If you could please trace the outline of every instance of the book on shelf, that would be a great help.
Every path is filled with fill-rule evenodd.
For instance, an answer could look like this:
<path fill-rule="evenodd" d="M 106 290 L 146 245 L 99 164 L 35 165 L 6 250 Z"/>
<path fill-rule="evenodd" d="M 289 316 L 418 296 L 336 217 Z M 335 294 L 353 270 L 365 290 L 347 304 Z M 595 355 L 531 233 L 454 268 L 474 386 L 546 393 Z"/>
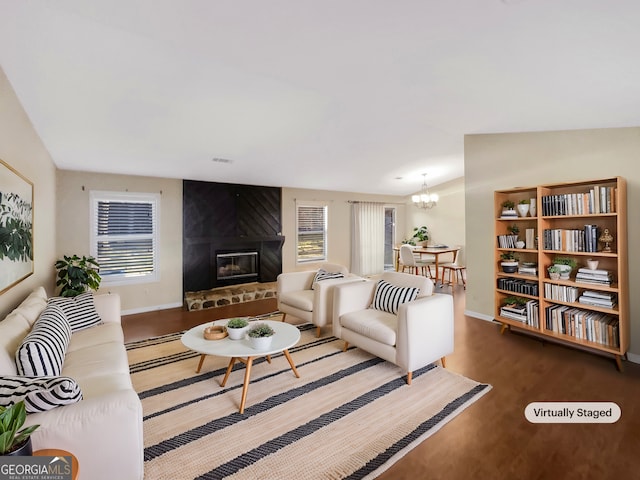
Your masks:
<path fill-rule="evenodd" d="M 613 278 L 611 273 L 605 270 L 591 270 L 587 268 L 580 268 L 576 274 L 575 282 L 580 283 L 586 283 L 603 285 L 610 286 L 612 282 Z"/>
<path fill-rule="evenodd" d="M 582 215 L 610 213 L 616 213 L 616 204 L 615 200 L 617 191 L 615 187 L 596 185 L 587 192 L 558 194 L 548 195 L 542 196 L 542 216 L 548 216 Z"/>
<path fill-rule="evenodd" d="M 612 308 L 616 306 L 617 302 L 617 298 L 615 294 L 611 293 L 604 292 L 600 292 L 585 290 L 578 300 L 578 301 L 584 304 L 608 308 Z"/>

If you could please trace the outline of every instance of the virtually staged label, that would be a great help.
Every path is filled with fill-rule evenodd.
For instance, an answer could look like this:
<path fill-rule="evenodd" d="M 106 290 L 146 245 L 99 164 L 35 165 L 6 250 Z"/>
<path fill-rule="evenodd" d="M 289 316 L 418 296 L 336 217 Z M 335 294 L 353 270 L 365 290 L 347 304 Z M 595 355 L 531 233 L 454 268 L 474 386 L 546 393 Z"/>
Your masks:
<path fill-rule="evenodd" d="M 621 415 L 621 409 L 616 403 L 612 402 L 531 402 L 525 409 L 525 416 L 529 422 L 534 423 L 614 423 L 620 419 Z"/>

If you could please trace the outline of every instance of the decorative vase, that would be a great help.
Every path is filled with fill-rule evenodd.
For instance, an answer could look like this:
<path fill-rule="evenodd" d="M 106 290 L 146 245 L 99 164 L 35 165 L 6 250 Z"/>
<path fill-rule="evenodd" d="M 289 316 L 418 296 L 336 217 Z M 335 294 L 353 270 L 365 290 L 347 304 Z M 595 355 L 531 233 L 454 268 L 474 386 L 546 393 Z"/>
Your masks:
<path fill-rule="evenodd" d="M 558 280 L 560 277 L 560 273 L 558 272 L 551 272 L 549 273 L 550 279 L 554 280 Z"/>
<path fill-rule="evenodd" d="M 525 247 L 525 242 L 523 241 L 516 241 L 515 243 L 515 247 L 519 249 L 521 249 Z"/>
<path fill-rule="evenodd" d="M 531 198 L 530 201 L 530 207 L 529 212 L 532 218 L 536 216 L 536 200 L 535 198 Z"/>
<path fill-rule="evenodd" d="M 596 260 L 588 259 L 587 262 L 588 269 L 595 270 L 598 268 L 599 262 L 600 261 Z"/>
<path fill-rule="evenodd" d="M 518 204 L 517 206 L 517 210 L 520 217 L 526 217 L 529 211 L 530 205 L 528 204 Z"/>
<path fill-rule="evenodd" d="M 29 437 L 20 447 L 13 451 L 9 453 L 4 454 L 3 456 L 31 456 L 33 452 L 32 447 L 31 437 Z"/>
<path fill-rule="evenodd" d="M 262 351 L 270 348 L 272 342 L 273 336 L 263 337 L 249 337 L 250 344 L 253 349 Z"/>
<path fill-rule="evenodd" d="M 239 328 L 231 328 L 227 327 L 227 332 L 230 339 L 235 340 L 242 340 L 245 336 L 250 327 L 248 324 L 247 326 Z"/>

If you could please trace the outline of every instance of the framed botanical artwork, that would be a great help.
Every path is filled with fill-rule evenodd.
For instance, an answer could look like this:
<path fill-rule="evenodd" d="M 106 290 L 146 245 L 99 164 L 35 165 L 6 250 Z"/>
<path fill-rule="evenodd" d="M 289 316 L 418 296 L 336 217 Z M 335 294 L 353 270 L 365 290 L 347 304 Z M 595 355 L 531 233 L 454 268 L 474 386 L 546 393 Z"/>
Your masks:
<path fill-rule="evenodd" d="M 0 294 L 9 289 L 32 274 L 34 269 L 33 242 L 33 183 L 23 176 L 4 161 L 0 160 Z"/>

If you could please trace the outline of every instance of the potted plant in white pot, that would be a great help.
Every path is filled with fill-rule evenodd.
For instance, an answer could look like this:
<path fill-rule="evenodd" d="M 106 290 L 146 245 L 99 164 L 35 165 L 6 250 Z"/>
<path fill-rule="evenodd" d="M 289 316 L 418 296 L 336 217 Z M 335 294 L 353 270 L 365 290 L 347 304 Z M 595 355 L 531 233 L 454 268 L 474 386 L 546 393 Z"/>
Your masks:
<path fill-rule="evenodd" d="M 229 338 L 233 340 L 240 340 L 244 338 L 246 333 L 249 329 L 249 323 L 246 318 L 237 317 L 239 318 L 233 318 L 228 321 L 226 325 Z"/>
<path fill-rule="evenodd" d="M 548 267 L 548 271 L 550 279 L 554 280 L 558 280 L 560 277 L 560 267 L 556 265 L 550 265 L 552 266 Z"/>
<path fill-rule="evenodd" d="M 530 200 L 526 200 L 522 199 L 518 204 L 516 208 L 520 217 L 526 217 L 529 211 L 530 207 Z"/>
<path fill-rule="evenodd" d="M 415 245 L 422 246 L 427 246 L 429 238 L 427 226 L 422 226 L 420 227 L 414 227 L 413 238 L 415 241 Z"/>
<path fill-rule="evenodd" d="M 517 217 L 517 214 L 514 208 L 515 207 L 515 203 L 513 201 L 509 200 L 504 200 L 501 205 L 502 209 L 501 216 L 506 217 Z"/>
<path fill-rule="evenodd" d="M 20 401 L 8 407 L 0 406 L 0 455 L 5 456 L 28 456 L 32 455 L 31 435 L 40 425 L 34 425 L 21 429 L 26 419 L 26 410 L 24 401 Z"/>
<path fill-rule="evenodd" d="M 576 260 L 570 257 L 556 256 L 553 261 L 553 264 L 559 267 L 560 275 L 560 279 L 567 280 L 570 278 L 570 274 L 573 269 L 576 268 L 577 264 Z"/>
<path fill-rule="evenodd" d="M 264 323 L 260 323 L 250 328 L 247 334 L 252 348 L 259 350 L 266 350 L 270 347 L 275 331 L 268 325 Z"/>
<path fill-rule="evenodd" d="M 503 252 L 500 256 L 502 269 L 504 273 L 516 273 L 518 266 L 518 259 L 513 251 Z"/>

